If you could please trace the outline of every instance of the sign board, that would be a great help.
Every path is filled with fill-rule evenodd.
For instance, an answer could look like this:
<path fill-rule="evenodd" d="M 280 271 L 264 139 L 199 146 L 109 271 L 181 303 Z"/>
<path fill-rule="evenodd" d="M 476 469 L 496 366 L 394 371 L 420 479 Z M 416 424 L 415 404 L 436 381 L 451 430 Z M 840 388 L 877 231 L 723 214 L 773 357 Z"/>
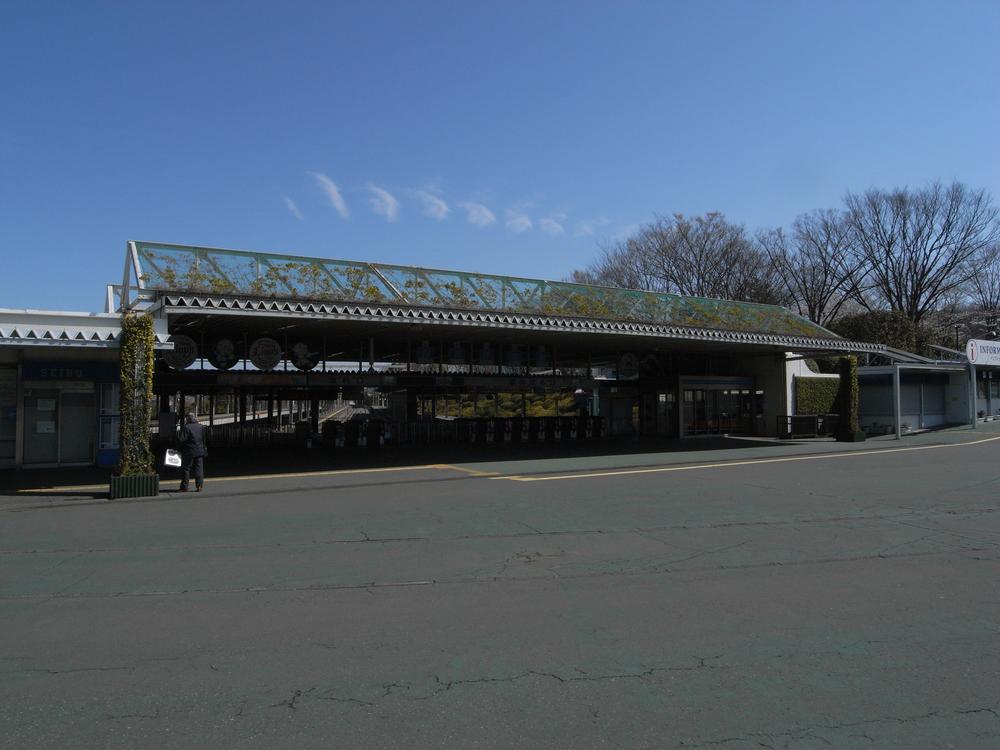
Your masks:
<path fill-rule="evenodd" d="M 978 340 L 972 340 L 967 341 L 966 351 L 966 355 L 970 364 L 977 366 L 995 366 L 1000 367 L 1000 342 L 996 341 Z"/>
<path fill-rule="evenodd" d="M 164 360 L 170 367 L 176 370 L 183 370 L 192 365 L 195 361 L 197 357 L 197 344 L 192 338 L 181 334 L 174 334 L 168 340 L 174 344 L 174 348 L 165 352 L 163 356 Z"/>
<path fill-rule="evenodd" d="M 230 338 L 222 337 L 224 338 L 217 339 L 209 349 L 208 358 L 211 364 L 216 368 L 220 370 L 229 370 L 239 359 L 236 349 L 236 343 Z"/>
<path fill-rule="evenodd" d="M 302 341 L 297 341 L 291 348 L 289 359 L 296 368 L 301 371 L 307 371 L 312 369 L 318 364 L 320 353 L 311 348 L 308 342 Z"/>
<path fill-rule="evenodd" d="M 56 407 L 56 399 L 52 398 L 38 398 L 36 409 L 40 412 L 48 412 L 55 411 Z"/>
<path fill-rule="evenodd" d="M 56 424 L 54 421 L 46 420 L 36 421 L 36 434 L 50 434 L 56 432 Z"/>
<path fill-rule="evenodd" d="M 281 346 L 275 339 L 268 337 L 257 338 L 251 345 L 249 354 L 252 364 L 259 369 L 265 371 L 271 371 L 283 359 L 283 351 Z"/>
<path fill-rule="evenodd" d="M 630 381 L 638 380 L 640 375 L 640 363 L 638 357 L 632 353 L 626 353 L 621 356 L 618 365 L 618 379 Z"/>
<path fill-rule="evenodd" d="M 117 363 L 80 362 L 51 363 L 45 362 L 24 362 L 22 366 L 22 377 L 24 381 L 57 380 L 64 381 L 68 380 L 79 381 L 117 381 L 119 377 L 118 367 Z"/>

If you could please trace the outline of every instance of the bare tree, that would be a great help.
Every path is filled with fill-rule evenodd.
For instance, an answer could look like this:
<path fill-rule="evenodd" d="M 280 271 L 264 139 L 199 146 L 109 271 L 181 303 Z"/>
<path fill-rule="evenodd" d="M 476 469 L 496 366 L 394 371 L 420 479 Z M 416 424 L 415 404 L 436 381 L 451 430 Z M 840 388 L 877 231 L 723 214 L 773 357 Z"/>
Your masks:
<path fill-rule="evenodd" d="M 652 254 L 650 245 L 651 237 L 645 228 L 633 236 L 619 241 L 612 245 L 602 248 L 602 253 L 598 260 L 583 270 L 573 272 L 572 280 L 581 283 L 588 283 L 651 291 L 664 291 L 663 282 L 656 274 L 650 265 L 649 260 Z"/>
<path fill-rule="evenodd" d="M 1000 310 L 1000 241 L 984 248 L 974 257 L 970 271 L 971 276 L 969 286 L 973 303 L 982 311 L 995 313 Z"/>
<path fill-rule="evenodd" d="M 668 218 L 661 217 L 605 251 L 599 260 L 583 271 L 573 272 L 576 280 L 657 291 L 666 291 L 685 295 L 782 304 L 787 300 L 787 294 L 774 273 L 770 257 L 749 238 L 743 226 L 729 222 L 719 212 L 691 218 L 678 214 Z"/>
<path fill-rule="evenodd" d="M 758 242 L 771 261 L 777 277 L 800 314 L 825 327 L 829 326 L 852 296 L 856 295 L 866 273 L 856 255 L 851 252 L 851 233 L 849 224 L 843 212 L 828 209 L 814 211 L 797 217 L 793 224 L 790 238 L 780 229 L 762 232 L 758 236 Z"/>
<path fill-rule="evenodd" d="M 997 239 L 996 210 L 988 193 L 982 190 L 972 190 L 956 182 L 946 187 L 936 182 L 922 189 L 870 190 L 863 194 L 848 194 L 845 200 L 853 240 L 851 248 L 855 261 L 868 267 L 871 297 L 860 295 L 858 300 L 870 307 L 878 306 L 901 312 L 917 324 L 927 312 L 934 310 L 943 297 L 969 279 L 969 260 Z"/>

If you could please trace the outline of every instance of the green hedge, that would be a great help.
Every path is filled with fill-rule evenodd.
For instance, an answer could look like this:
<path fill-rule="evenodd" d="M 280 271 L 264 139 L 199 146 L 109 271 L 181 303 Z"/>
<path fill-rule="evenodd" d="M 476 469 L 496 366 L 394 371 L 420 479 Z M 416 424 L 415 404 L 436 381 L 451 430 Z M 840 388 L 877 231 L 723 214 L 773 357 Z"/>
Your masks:
<path fill-rule="evenodd" d="M 828 378 L 796 377 L 794 381 L 796 410 L 796 414 L 824 414 L 837 413 L 836 402 L 840 386 L 840 379 Z"/>

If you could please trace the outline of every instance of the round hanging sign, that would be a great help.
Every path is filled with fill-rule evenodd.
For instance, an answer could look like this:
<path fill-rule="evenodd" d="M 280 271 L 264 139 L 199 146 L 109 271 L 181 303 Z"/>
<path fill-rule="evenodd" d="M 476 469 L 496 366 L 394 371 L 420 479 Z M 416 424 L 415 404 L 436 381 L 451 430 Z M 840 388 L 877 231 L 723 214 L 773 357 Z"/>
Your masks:
<path fill-rule="evenodd" d="M 632 353 L 624 353 L 620 359 L 618 365 L 618 380 L 638 380 L 640 375 L 640 363 L 638 357 Z"/>
<path fill-rule="evenodd" d="M 237 362 L 239 358 L 237 354 L 235 342 L 229 338 L 221 338 L 216 340 L 209 350 L 208 355 L 209 362 L 215 367 L 220 370 L 228 370 Z"/>
<path fill-rule="evenodd" d="M 313 369 L 318 362 L 318 357 L 316 352 L 312 350 L 308 343 L 303 341 L 299 341 L 292 346 L 289 355 L 289 359 L 296 368 L 303 371 L 307 371 Z"/>
<path fill-rule="evenodd" d="M 249 357 L 252 364 L 258 369 L 268 371 L 273 369 L 281 360 L 283 356 L 283 351 L 281 346 L 275 339 L 268 337 L 262 337 L 253 341 L 249 350 Z"/>
<path fill-rule="evenodd" d="M 186 335 L 177 334 L 169 337 L 168 341 L 174 343 L 174 348 L 164 352 L 164 360 L 172 369 L 181 370 L 191 366 L 197 358 L 197 346 L 194 340 Z"/>

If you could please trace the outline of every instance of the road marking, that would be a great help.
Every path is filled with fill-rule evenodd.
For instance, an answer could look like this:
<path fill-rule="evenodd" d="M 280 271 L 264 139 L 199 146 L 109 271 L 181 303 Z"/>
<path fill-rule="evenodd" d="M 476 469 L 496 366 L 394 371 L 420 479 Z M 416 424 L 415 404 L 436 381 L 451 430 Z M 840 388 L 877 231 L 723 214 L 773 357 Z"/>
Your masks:
<path fill-rule="evenodd" d="M 820 455 L 757 459 L 716 463 L 634 469 L 628 469 L 542 476 L 524 476 L 514 475 L 494 476 L 493 479 L 523 482 L 581 479 L 639 474 L 675 472 L 762 464 L 839 458 L 876 455 L 891 453 L 971 446 L 1000 440 L 1000 436 L 977 440 L 942 445 L 920 446 L 901 448 L 862 450 Z"/>
<path fill-rule="evenodd" d="M 898 448 L 863 450 L 820 455 L 768 458 L 714 463 L 587 472 L 583 473 L 534 476 L 506 475 L 448 464 L 436 464 L 356 469 L 326 470 L 272 474 L 244 475 L 206 479 L 206 485 L 232 481 L 254 481 L 258 480 L 321 477 L 360 474 L 432 470 L 453 470 L 473 476 L 501 480 L 527 482 L 628 475 L 634 474 L 674 472 L 748 465 L 839 458 L 970 446 L 1000 440 L 1000 436 L 949 444 Z M 21 489 L 16 494 L 41 494 L 78 491 L 89 491 L 107 489 L 109 484 L 99 484 Z"/>
<path fill-rule="evenodd" d="M 498 476 L 498 472 L 483 471 L 450 464 L 439 464 L 438 467 L 444 469 L 454 470 L 468 474 L 472 476 L 489 477 L 493 477 Z"/>

